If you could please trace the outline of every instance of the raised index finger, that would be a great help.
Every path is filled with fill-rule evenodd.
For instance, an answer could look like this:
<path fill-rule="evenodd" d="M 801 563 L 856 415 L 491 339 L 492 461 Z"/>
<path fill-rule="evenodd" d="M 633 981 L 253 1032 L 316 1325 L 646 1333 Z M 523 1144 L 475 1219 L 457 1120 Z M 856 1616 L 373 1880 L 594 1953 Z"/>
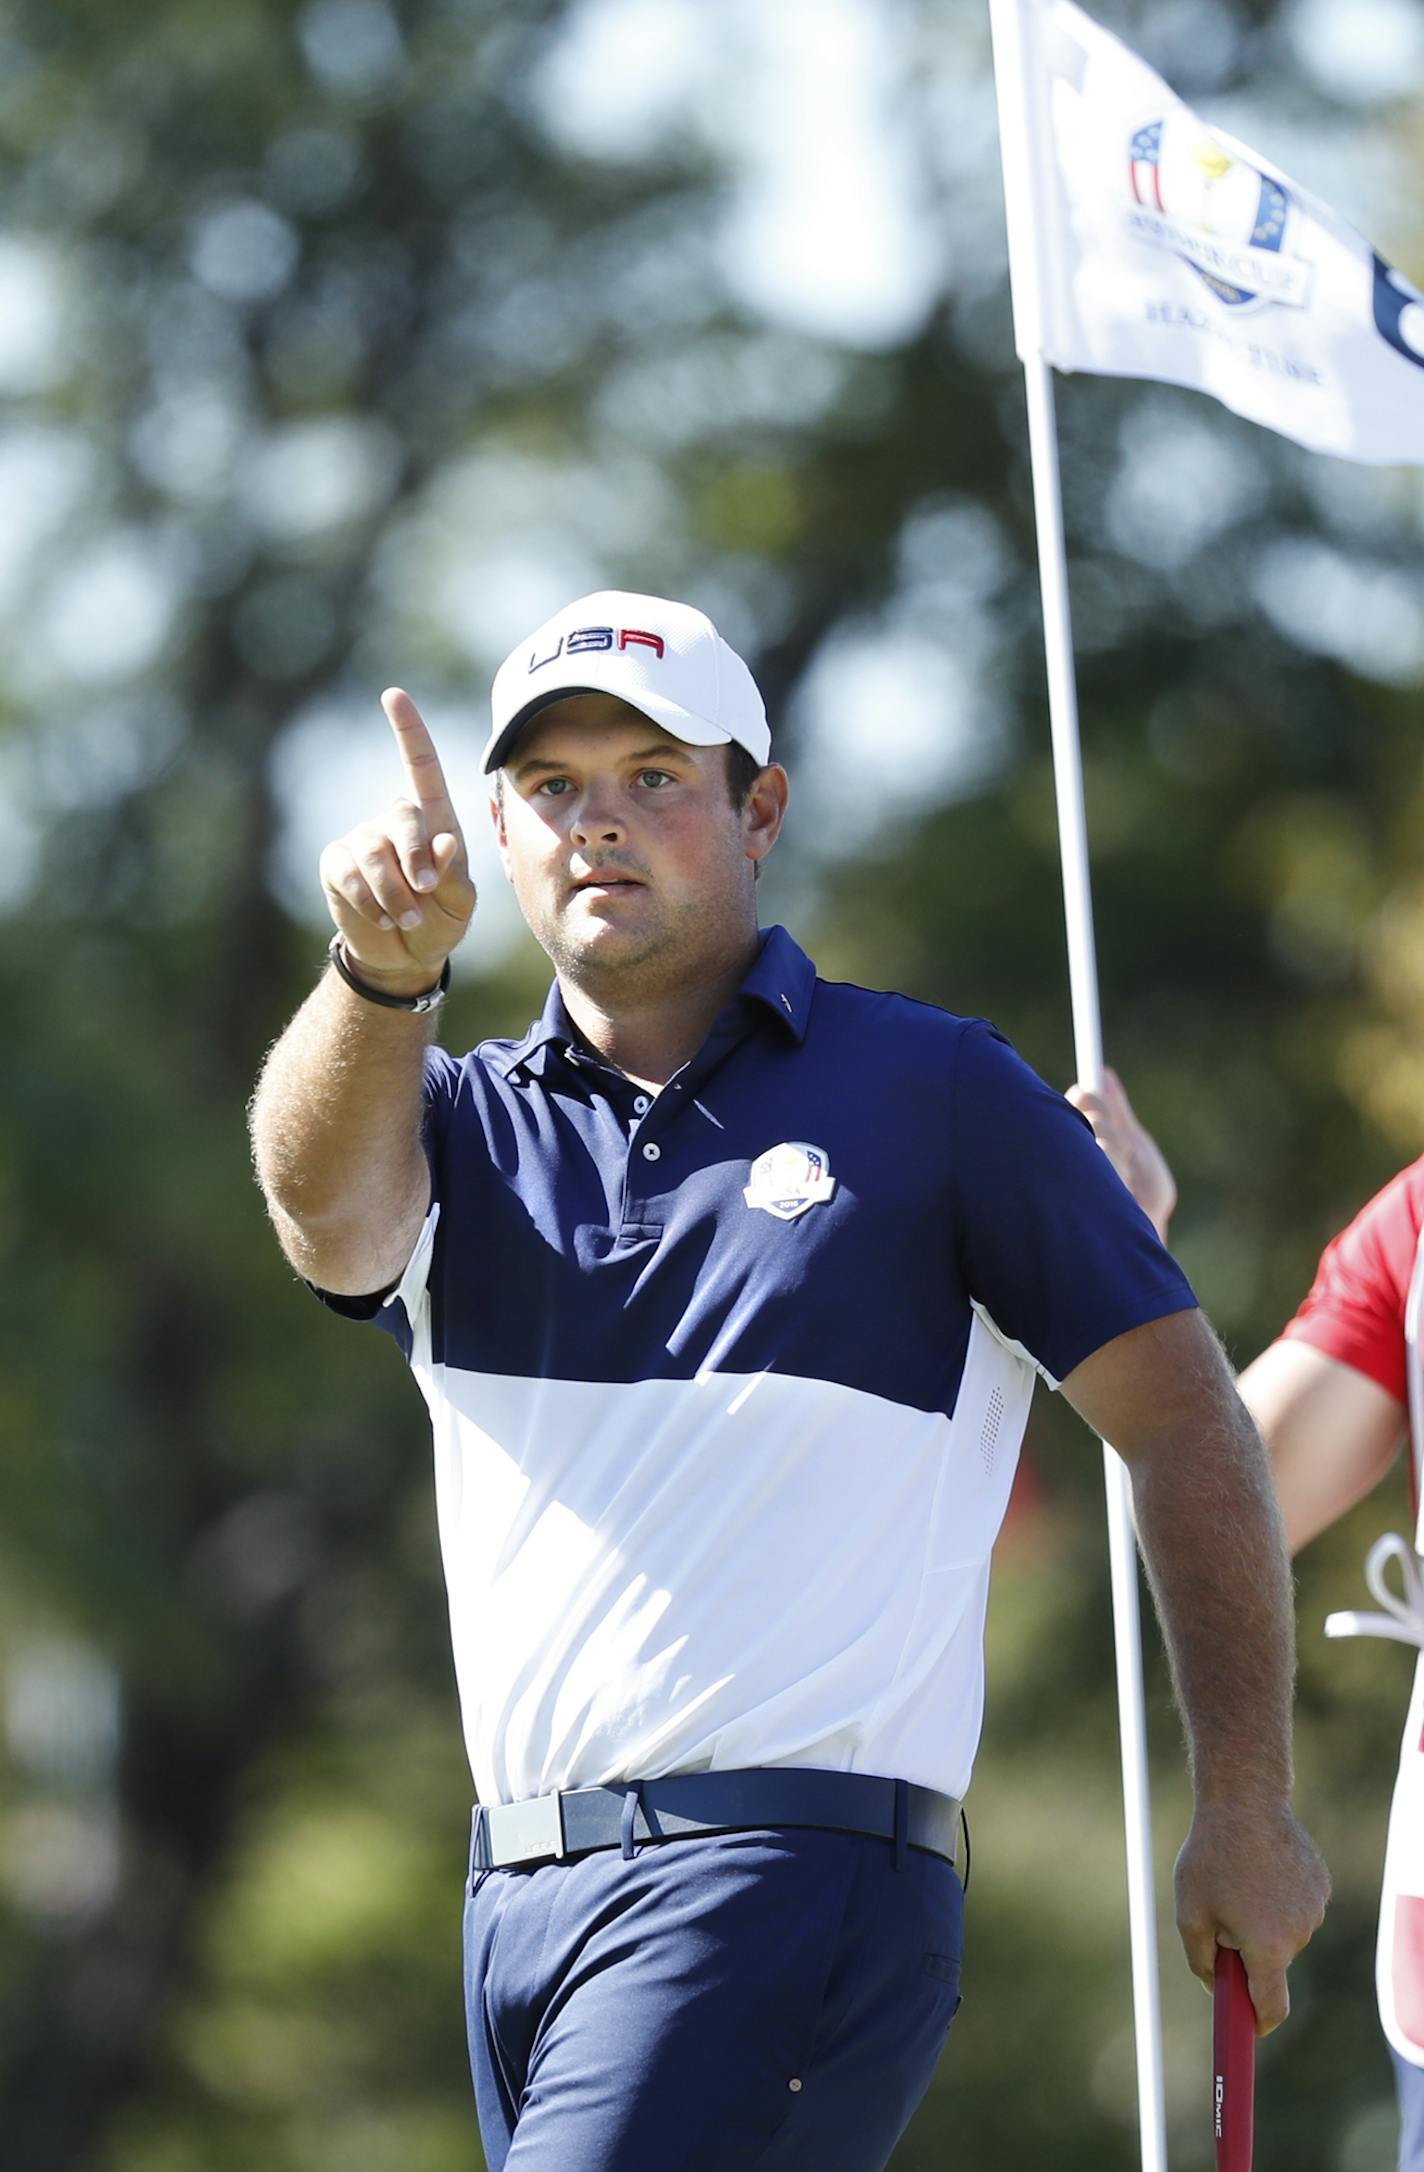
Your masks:
<path fill-rule="evenodd" d="M 443 831 L 461 834 L 432 736 L 411 697 L 403 689 L 389 688 L 382 694 L 382 706 L 394 732 L 412 798 L 425 816 L 431 837 Z"/>

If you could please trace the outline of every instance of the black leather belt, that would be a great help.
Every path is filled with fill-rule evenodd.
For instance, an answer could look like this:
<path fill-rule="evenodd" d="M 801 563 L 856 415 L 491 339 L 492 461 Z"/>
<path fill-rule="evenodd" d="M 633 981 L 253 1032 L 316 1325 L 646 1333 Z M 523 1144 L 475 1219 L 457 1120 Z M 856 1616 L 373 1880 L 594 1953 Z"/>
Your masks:
<path fill-rule="evenodd" d="M 726 1831 L 786 1827 L 807 1827 L 852 1832 L 926 1850 L 954 1864 L 962 1814 L 960 1801 L 916 1784 L 873 1775 L 796 1767 L 771 1767 L 677 1775 L 659 1779 L 562 1791 L 506 1805 L 481 1805 L 476 1812 L 472 1865 L 481 1871 L 577 1857 L 596 1850 Z"/>

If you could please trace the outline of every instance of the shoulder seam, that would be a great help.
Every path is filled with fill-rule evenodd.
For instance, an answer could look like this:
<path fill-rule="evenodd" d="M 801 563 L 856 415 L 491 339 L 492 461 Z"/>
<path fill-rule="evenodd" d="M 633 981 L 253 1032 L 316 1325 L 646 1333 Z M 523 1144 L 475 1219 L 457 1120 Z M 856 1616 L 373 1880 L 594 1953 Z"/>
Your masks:
<path fill-rule="evenodd" d="M 816 988 L 834 992 L 845 992 L 862 995 L 874 1000 L 893 1002 L 935 1018 L 943 1019 L 962 1028 L 981 1025 L 996 1033 L 999 1029 L 992 1020 L 977 1014 L 954 1013 L 945 1006 L 892 989 L 874 989 L 858 983 L 829 980 L 817 975 Z"/>

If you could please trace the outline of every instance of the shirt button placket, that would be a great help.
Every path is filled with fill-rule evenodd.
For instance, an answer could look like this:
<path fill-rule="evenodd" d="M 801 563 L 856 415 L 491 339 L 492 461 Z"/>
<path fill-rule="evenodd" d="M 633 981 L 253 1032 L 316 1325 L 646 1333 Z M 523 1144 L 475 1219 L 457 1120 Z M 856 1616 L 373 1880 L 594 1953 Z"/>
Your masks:
<path fill-rule="evenodd" d="M 640 1091 L 632 1100 L 633 1124 L 625 1189 L 625 1222 L 648 1226 L 650 1212 L 649 1194 L 662 1188 L 654 1171 L 664 1158 L 664 1147 L 657 1140 L 644 1136 L 649 1123 L 665 1130 L 671 1103 Z"/>
<path fill-rule="evenodd" d="M 685 1116 L 688 1105 L 686 1098 L 687 1080 L 681 1076 L 671 1081 L 656 1096 L 640 1090 L 633 1097 L 631 1105 L 633 1117 L 625 1182 L 625 1223 L 646 1224 L 649 1211 L 648 1200 L 639 1181 L 641 1176 L 646 1176 L 649 1191 L 665 1189 L 667 1180 L 660 1185 L 652 1172 L 664 1157 L 664 1147 L 658 1140 L 645 1136 L 649 1125 L 666 1134 L 678 1119 Z"/>

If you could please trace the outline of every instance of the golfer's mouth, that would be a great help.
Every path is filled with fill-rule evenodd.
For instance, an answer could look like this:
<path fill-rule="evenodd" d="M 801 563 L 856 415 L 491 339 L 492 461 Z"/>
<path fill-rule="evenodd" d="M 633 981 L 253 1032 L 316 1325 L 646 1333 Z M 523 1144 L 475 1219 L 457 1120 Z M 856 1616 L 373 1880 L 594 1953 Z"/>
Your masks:
<path fill-rule="evenodd" d="M 646 886 L 642 880 L 615 869 L 595 869 L 575 880 L 572 886 L 575 893 L 597 892 L 601 894 Z"/>

